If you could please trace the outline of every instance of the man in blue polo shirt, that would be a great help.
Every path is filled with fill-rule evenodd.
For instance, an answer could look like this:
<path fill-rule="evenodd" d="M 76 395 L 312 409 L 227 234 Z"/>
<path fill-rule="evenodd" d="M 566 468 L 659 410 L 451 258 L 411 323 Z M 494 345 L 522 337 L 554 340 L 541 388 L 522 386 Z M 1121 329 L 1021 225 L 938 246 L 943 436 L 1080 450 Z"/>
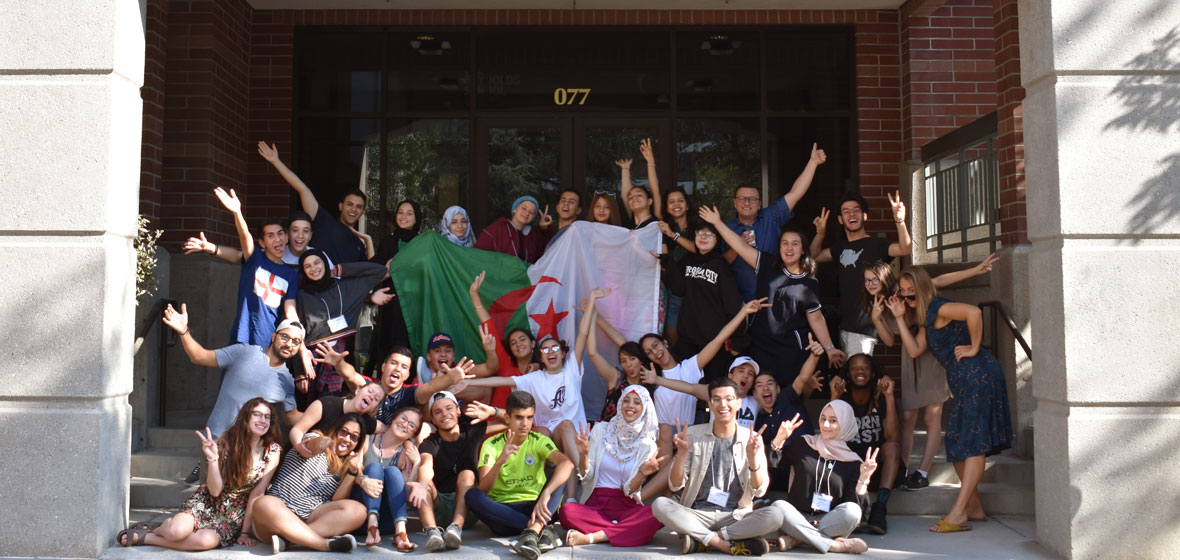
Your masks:
<path fill-rule="evenodd" d="M 775 252 L 785 223 L 793 217 L 793 209 L 809 189 L 817 167 L 826 161 L 826 154 L 813 143 L 809 161 L 788 192 L 765 208 L 761 206 L 761 190 L 753 186 L 739 186 L 735 191 L 733 203 L 738 217 L 725 222 L 728 227 L 761 252 Z M 723 244 L 724 255 L 731 264 L 743 301 L 749 301 L 755 298 L 756 271 L 741 259 L 737 259 L 734 251 Z"/>

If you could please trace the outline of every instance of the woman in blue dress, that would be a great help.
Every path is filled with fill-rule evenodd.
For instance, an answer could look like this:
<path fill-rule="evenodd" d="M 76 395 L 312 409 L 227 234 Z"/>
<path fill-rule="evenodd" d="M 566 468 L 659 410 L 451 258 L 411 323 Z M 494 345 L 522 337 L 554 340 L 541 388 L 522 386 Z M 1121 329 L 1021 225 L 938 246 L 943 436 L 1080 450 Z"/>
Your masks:
<path fill-rule="evenodd" d="M 985 517 L 977 488 L 985 468 L 985 457 L 1011 447 L 1013 433 L 1004 373 L 995 358 L 980 346 L 982 337 L 982 314 L 979 308 L 969 304 L 952 302 L 940 297 L 928 273 L 920 267 L 908 267 L 900 274 L 898 294 L 886 303 L 899 323 L 904 345 L 911 356 L 917 357 L 929 350 L 946 370 L 948 383 L 953 399 L 944 438 L 948 462 L 952 462 L 961 482 L 960 491 L 950 512 L 929 529 L 933 532 L 954 532 L 968 530 L 967 520 L 983 521 Z M 908 324 L 919 326 L 917 334 L 911 334 Z"/>

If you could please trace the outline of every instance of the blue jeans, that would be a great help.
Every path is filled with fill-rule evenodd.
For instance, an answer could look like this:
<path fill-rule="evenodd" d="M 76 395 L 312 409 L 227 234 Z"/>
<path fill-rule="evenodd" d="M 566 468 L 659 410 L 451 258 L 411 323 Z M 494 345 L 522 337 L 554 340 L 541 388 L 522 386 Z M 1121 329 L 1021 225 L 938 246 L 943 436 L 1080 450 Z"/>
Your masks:
<path fill-rule="evenodd" d="M 375 498 L 368 495 L 357 484 L 353 489 L 353 499 L 360 501 L 366 508 L 369 513 L 377 513 L 379 530 L 380 534 L 388 534 L 394 532 L 396 521 L 405 521 L 407 517 L 407 492 L 403 474 L 396 466 L 384 467 L 378 462 L 372 462 L 363 469 L 366 477 L 383 481 L 383 490 L 380 496 Z"/>
<path fill-rule="evenodd" d="M 493 500 L 484 492 L 477 487 L 473 487 L 465 493 L 467 507 L 470 513 L 477 515 L 497 536 L 515 536 L 523 532 L 529 524 L 536 501 L 515 502 L 503 504 Z M 560 487 L 550 498 L 548 505 L 553 520 L 557 520 L 557 514 L 562 498 L 563 492 Z"/>

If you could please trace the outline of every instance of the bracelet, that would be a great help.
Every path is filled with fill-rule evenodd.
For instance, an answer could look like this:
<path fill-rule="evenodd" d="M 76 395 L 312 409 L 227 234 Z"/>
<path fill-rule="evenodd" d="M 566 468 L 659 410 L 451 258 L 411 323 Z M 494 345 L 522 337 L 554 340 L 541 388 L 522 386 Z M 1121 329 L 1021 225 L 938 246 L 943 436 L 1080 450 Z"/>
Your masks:
<path fill-rule="evenodd" d="M 214 244 L 214 251 L 211 253 L 215 256 L 216 256 L 219 250 L 219 246 L 216 244 Z"/>
<path fill-rule="evenodd" d="M 474 307 L 476 309 L 483 309 L 486 308 L 482 305 L 479 305 Z"/>
<path fill-rule="evenodd" d="M 656 167 L 656 164 L 654 163 L 648 163 L 647 166 L 650 167 Z"/>
<path fill-rule="evenodd" d="M 869 484 L 869 480 L 862 479 L 858 479 L 857 486 L 866 486 Z"/>
<path fill-rule="evenodd" d="M 208 463 L 214 463 L 218 462 L 219 458 L 218 456 L 218 458 L 208 459 L 207 460 Z"/>
<path fill-rule="evenodd" d="M 834 344 L 829 344 L 823 349 L 826 351 L 830 350 L 834 348 Z"/>
<path fill-rule="evenodd" d="M 186 328 L 184 332 L 181 333 L 177 336 L 182 337 L 190 332 L 191 328 Z"/>
<path fill-rule="evenodd" d="M 354 470 L 350 470 L 346 473 L 350 476 L 356 477 L 359 473 L 359 471 Z"/>
<path fill-rule="evenodd" d="M 359 474 L 356 478 L 356 483 L 358 484 L 362 484 L 366 479 L 366 478 L 363 474 Z"/>
<path fill-rule="evenodd" d="M 674 242 L 678 240 L 681 236 L 681 235 L 678 231 L 677 234 L 676 232 L 672 238 L 672 239 Z"/>
<path fill-rule="evenodd" d="M 751 473 L 757 472 L 761 470 L 760 466 L 759 468 L 750 468 L 749 471 Z"/>
<path fill-rule="evenodd" d="M 895 220 L 894 219 L 895 223 L 900 224 L 904 223 L 904 220 Z"/>

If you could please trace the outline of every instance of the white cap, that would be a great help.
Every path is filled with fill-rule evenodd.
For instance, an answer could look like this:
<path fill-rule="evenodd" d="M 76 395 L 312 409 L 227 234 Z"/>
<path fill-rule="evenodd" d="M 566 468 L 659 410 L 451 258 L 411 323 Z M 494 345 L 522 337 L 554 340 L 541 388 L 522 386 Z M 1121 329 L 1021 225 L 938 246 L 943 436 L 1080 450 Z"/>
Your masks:
<path fill-rule="evenodd" d="M 753 368 L 756 377 L 760 372 L 760 368 L 756 361 L 747 356 L 738 356 L 732 363 L 728 370 L 731 371 L 737 367 L 744 364 L 750 364 Z"/>
<path fill-rule="evenodd" d="M 458 407 L 459 402 L 456 396 L 452 392 L 445 390 L 440 390 L 432 395 L 429 401 L 429 408 L 432 409 L 433 405 L 440 400 L 447 399 L 452 400 Z"/>
<path fill-rule="evenodd" d="M 275 332 L 290 329 L 297 330 L 300 339 L 305 336 L 305 329 L 299 321 L 292 319 L 285 319 L 276 327 Z"/>

